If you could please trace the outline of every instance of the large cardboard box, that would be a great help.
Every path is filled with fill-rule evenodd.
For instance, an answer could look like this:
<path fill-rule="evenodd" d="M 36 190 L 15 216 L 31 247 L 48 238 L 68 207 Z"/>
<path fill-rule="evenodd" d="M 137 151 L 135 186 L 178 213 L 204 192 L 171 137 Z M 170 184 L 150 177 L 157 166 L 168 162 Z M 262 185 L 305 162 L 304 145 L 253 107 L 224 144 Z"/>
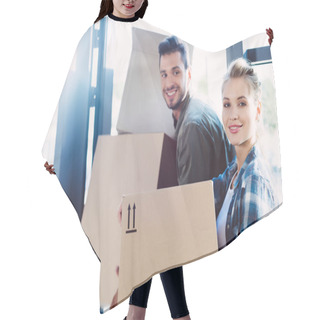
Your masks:
<path fill-rule="evenodd" d="M 139 194 L 124 196 L 122 208 L 122 225 L 118 299 L 123 299 L 129 296 L 132 290 L 145 282 L 155 274 L 193 261 L 218 251 L 212 180 L 198 183 L 170 188 Z"/>
<path fill-rule="evenodd" d="M 101 251 L 109 241 L 110 235 L 106 235 L 106 228 L 114 224 L 118 227 L 117 213 L 124 194 L 144 192 L 177 185 L 176 162 L 176 142 L 161 132 L 157 134 L 131 134 L 112 136 L 107 135 L 99 136 L 97 144 L 88 193 L 82 219 L 82 226 L 91 243 L 97 255 L 101 259 Z"/>
<path fill-rule="evenodd" d="M 152 134 L 129 134 L 114 136 L 103 135 L 98 137 L 88 193 L 81 222 L 83 228 L 94 250 L 101 262 L 105 273 L 109 275 L 115 274 L 115 268 L 119 265 L 120 257 L 121 230 L 117 214 L 124 194 L 145 192 L 171 186 L 177 185 L 176 162 L 176 142 L 161 132 Z M 118 288 L 118 279 L 111 277 L 106 281 L 111 293 L 114 288 Z"/>
<path fill-rule="evenodd" d="M 176 174 L 175 141 L 160 132 L 159 134 L 133 134 L 114 136 L 100 136 L 97 144 L 88 194 L 81 223 L 84 230 L 93 248 L 101 262 L 100 287 L 100 299 L 102 312 L 126 299 L 131 293 L 133 289 L 148 280 L 154 274 L 198 259 L 217 250 L 217 245 L 212 181 L 178 187 Z M 120 213 L 122 207 L 122 220 Z"/>

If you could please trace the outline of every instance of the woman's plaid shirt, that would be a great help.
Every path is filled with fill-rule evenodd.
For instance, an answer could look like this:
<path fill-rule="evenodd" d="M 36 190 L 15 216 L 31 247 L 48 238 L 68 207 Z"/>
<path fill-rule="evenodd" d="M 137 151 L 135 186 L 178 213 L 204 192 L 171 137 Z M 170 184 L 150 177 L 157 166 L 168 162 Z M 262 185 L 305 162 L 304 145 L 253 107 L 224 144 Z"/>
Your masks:
<path fill-rule="evenodd" d="M 228 244 L 236 238 L 241 232 L 254 223 L 277 208 L 279 204 L 276 202 L 266 166 L 263 163 L 263 158 L 257 147 L 253 146 L 240 170 L 240 171 L 234 182 L 234 193 L 229 207 L 226 225 L 226 244 Z M 224 173 L 213 179 L 216 215 L 218 216 L 223 203 L 232 178 L 237 170 L 237 164 L 235 158 L 227 168 Z"/>

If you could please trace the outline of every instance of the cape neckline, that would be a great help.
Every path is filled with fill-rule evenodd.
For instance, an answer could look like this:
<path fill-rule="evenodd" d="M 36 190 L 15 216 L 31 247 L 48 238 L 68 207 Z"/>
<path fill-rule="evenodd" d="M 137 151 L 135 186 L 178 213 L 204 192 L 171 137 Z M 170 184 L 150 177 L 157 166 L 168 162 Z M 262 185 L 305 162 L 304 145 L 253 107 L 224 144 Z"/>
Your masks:
<path fill-rule="evenodd" d="M 124 22 L 133 22 L 138 20 L 139 18 L 139 16 L 135 16 L 131 18 L 122 18 L 115 16 L 111 13 L 108 14 L 108 15 L 112 20 Z"/>

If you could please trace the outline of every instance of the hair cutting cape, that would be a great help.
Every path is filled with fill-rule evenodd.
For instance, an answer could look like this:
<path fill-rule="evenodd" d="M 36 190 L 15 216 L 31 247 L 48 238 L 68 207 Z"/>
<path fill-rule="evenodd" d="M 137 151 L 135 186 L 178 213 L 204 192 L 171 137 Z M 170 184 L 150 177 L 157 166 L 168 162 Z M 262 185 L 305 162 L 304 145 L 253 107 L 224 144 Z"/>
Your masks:
<path fill-rule="evenodd" d="M 117 305 L 129 296 L 134 288 L 138 287 L 155 274 L 209 255 L 219 250 L 216 220 L 219 213 L 216 208 L 218 199 L 224 199 L 225 195 L 209 176 L 207 181 L 179 186 L 177 182 L 176 136 L 172 113 L 164 100 L 159 69 L 158 44 L 171 35 L 140 20 L 130 23 L 118 21 L 106 17 L 88 29 L 79 42 L 55 113 L 43 147 L 43 157 L 54 165 L 57 176 L 63 189 L 75 208 L 84 231 L 101 263 L 100 290 L 100 304 L 102 313 Z M 263 162 L 263 172 L 268 171 L 267 183 L 270 188 L 265 201 L 259 202 L 261 196 L 254 182 L 250 184 L 251 199 L 256 199 L 254 210 L 259 210 L 259 214 L 249 220 L 250 209 L 245 186 L 241 188 L 232 213 L 232 224 L 233 236 L 227 240 L 227 244 L 247 227 L 276 209 L 282 202 L 279 143 L 272 61 L 266 34 L 259 34 L 218 52 L 207 52 L 185 43 L 190 55 L 191 75 L 190 96 L 210 107 L 220 119 L 222 111 L 221 86 L 228 67 L 233 60 L 242 57 L 250 62 L 258 76 L 262 86 L 262 117 L 259 135 L 259 165 Z M 232 170 L 233 163 L 229 162 L 227 171 L 215 181 L 224 181 Z M 257 145 L 251 158 L 247 159 L 249 167 L 256 155 Z M 197 162 L 201 165 L 201 151 Z"/>

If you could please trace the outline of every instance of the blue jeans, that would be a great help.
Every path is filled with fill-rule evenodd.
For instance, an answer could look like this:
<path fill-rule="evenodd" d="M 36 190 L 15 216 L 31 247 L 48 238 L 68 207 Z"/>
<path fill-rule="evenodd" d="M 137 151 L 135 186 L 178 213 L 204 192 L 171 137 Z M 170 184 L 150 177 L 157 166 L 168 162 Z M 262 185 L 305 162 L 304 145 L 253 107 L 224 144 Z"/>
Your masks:
<path fill-rule="evenodd" d="M 178 267 L 167 271 L 160 274 L 161 279 L 165 292 L 171 315 L 172 319 L 183 317 L 188 315 L 189 313 L 186 302 L 186 299 L 184 290 L 183 271 L 182 267 Z M 134 290 L 130 298 L 129 304 L 132 305 L 144 308 L 147 308 L 147 304 L 151 285 L 152 279 L 149 280 L 149 281 Z"/>

